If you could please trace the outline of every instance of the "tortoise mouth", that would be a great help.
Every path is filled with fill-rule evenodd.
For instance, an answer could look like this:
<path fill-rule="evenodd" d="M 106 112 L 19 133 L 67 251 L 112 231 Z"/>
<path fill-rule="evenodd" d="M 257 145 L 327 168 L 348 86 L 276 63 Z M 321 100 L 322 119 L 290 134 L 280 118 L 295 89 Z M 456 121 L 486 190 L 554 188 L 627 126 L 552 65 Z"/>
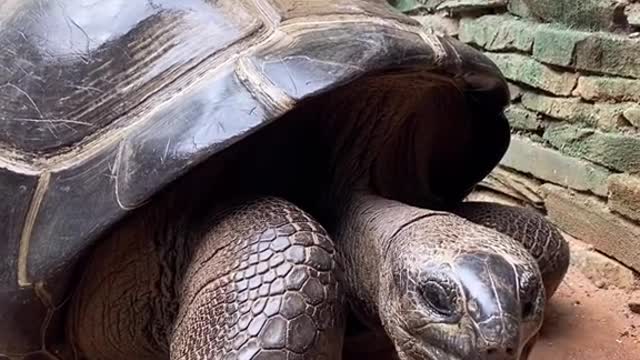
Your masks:
<path fill-rule="evenodd" d="M 409 67 L 368 74 L 336 89 L 303 102 L 287 116 L 298 117 L 313 117 L 317 131 L 328 157 L 332 190 L 338 198 L 354 187 L 367 187 L 382 196 L 416 206 L 442 209 L 460 201 L 469 193 L 473 185 L 484 177 L 495 166 L 506 150 L 509 140 L 508 124 L 502 113 L 502 106 L 497 104 L 503 97 L 494 93 L 505 91 L 505 84 L 494 77 L 483 77 L 471 74 L 459 77 L 429 71 L 419 67 Z"/>

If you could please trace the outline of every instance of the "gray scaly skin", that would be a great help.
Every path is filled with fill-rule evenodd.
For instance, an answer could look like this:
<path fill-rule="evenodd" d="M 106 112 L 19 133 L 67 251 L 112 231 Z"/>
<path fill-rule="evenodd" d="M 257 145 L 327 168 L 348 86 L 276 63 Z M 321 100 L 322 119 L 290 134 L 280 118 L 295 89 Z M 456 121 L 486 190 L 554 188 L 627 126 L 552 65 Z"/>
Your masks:
<path fill-rule="evenodd" d="M 535 260 L 521 245 L 511 238 L 452 214 L 421 209 L 375 196 L 359 194 L 352 197 L 336 235 L 338 250 L 320 225 L 300 209 L 282 200 L 265 198 L 198 218 L 195 224 L 186 219 L 150 234 L 147 229 L 166 220 L 166 214 L 156 211 L 125 223 L 98 248 L 82 281 L 72 309 L 72 335 L 83 355 L 90 359 L 194 359 L 339 359 L 342 349 L 345 313 L 343 293 L 359 317 L 372 327 L 382 326 L 394 344 L 401 359 L 524 359 L 541 325 L 545 294 Z M 183 229 L 196 229 L 190 234 Z"/>
<path fill-rule="evenodd" d="M 320 123 L 334 173 L 330 175 L 330 189 L 307 189 L 322 210 L 316 212 L 331 232 L 336 245 L 317 221 L 299 208 L 283 200 L 264 198 L 232 206 L 216 200 L 215 194 L 182 201 L 171 200 L 152 203 L 115 228 L 94 251 L 88 261 L 70 312 L 69 331 L 77 353 L 89 359 L 341 359 L 348 306 L 368 328 L 385 332 L 401 359 L 525 360 L 540 328 L 545 301 L 566 271 L 569 256 L 564 241 L 548 222 L 533 213 L 491 206 L 462 205 L 452 210 L 459 215 L 410 206 L 437 200 L 430 191 L 447 184 L 430 180 L 463 176 L 466 169 L 449 167 L 448 162 L 463 163 L 465 154 L 448 145 L 447 137 L 455 131 L 455 120 L 464 119 L 466 106 L 457 85 L 446 79 L 422 74 L 425 80 L 414 84 L 432 89 L 431 103 L 410 97 L 411 89 L 394 88 L 394 75 L 361 81 L 358 89 L 345 89 L 332 99 L 319 99 L 320 108 L 291 115 L 328 117 L 333 108 L 353 111 Z M 265 165 L 265 171 L 248 173 L 246 160 L 257 163 L 254 152 L 247 152 L 248 159 L 227 161 L 224 179 L 229 179 L 229 167 L 237 166 L 240 183 L 231 189 L 243 189 L 262 182 L 247 174 L 264 174 L 292 161 L 285 160 L 285 155 L 305 154 L 303 137 L 290 137 L 301 141 L 299 150 L 274 155 L 275 166 Z M 275 171 L 263 179 L 297 185 L 289 171 Z M 197 189 L 224 188 L 209 181 L 221 177 L 214 175 L 194 177 Z M 425 118 L 449 116 L 449 121 L 425 121 Z M 263 150 L 277 148 L 262 143 Z"/>

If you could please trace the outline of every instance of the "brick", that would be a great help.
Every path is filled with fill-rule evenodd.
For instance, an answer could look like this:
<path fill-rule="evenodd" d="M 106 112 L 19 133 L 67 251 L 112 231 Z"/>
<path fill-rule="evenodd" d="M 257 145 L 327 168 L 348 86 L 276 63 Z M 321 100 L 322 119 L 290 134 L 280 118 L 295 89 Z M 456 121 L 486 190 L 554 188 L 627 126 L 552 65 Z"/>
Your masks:
<path fill-rule="evenodd" d="M 552 145 L 570 156 L 579 157 L 618 171 L 635 173 L 640 172 L 640 137 L 626 134 L 606 133 L 590 129 L 586 129 L 571 125 L 562 125 L 550 127 L 545 131 L 544 138 Z"/>
<path fill-rule="evenodd" d="M 632 39 L 626 36 L 601 33 L 594 33 L 593 35 L 578 43 L 575 49 L 575 63 L 572 65 L 578 69 L 635 78 L 640 78 L 640 43 L 640 39 L 636 38 Z"/>
<path fill-rule="evenodd" d="M 637 128 L 640 128 L 640 105 L 635 105 L 628 107 L 623 113 L 623 117 L 633 126 Z"/>
<path fill-rule="evenodd" d="M 591 246 L 568 235 L 563 234 L 567 240 L 569 244 L 571 256 L 571 265 L 588 278 L 594 285 L 608 288 L 612 286 L 624 290 L 635 290 L 638 285 L 635 272 L 633 270 L 597 251 Z"/>
<path fill-rule="evenodd" d="M 588 37 L 590 33 L 583 32 L 572 30 L 566 28 L 553 25 L 538 26 L 535 32 L 535 44 L 533 48 L 533 57 L 541 62 L 563 66 L 572 66 L 574 51 L 578 43 Z"/>
<path fill-rule="evenodd" d="M 640 51 L 640 39 L 633 39 L 624 35 L 600 32 L 596 33 L 585 32 L 562 27 L 555 25 L 540 25 L 535 30 L 533 52 L 533 57 L 543 63 L 575 69 L 620 76 L 635 78 L 640 78 L 640 59 L 637 55 Z"/>
<path fill-rule="evenodd" d="M 489 15 L 476 18 L 466 18 L 461 20 L 459 39 L 464 42 L 474 44 L 489 50 L 517 50 L 525 52 L 531 52 L 534 40 L 532 30 L 532 24 L 507 15 Z"/>
<path fill-rule="evenodd" d="M 510 0 L 507 6 L 508 11 L 511 13 L 520 17 L 527 18 L 532 18 L 533 16 L 525 0 Z"/>
<path fill-rule="evenodd" d="M 436 33 L 444 34 L 450 36 L 454 37 L 458 36 L 459 32 L 459 19 L 450 17 L 446 17 L 442 15 L 436 14 L 429 14 L 425 15 L 413 16 L 413 19 L 417 20 L 424 28 L 430 29 Z"/>
<path fill-rule="evenodd" d="M 568 189 L 545 183 L 542 188 L 545 193 L 545 203 L 549 219 L 557 225 L 560 229 L 581 240 L 592 245 L 600 251 L 628 266 L 640 272 L 640 227 L 610 212 L 604 203 L 595 197 L 576 193 Z"/>
<path fill-rule="evenodd" d="M 574 123 L 578 122 L 607 129 L 613 129 L 620 123 L 620 119 L 624 111 L 631 105 L 627 104 L 594 104 L 581 101 L 579 98 L 563 98 L 546 96 L 534 93 L 524 93 L 521 100 L 524 107 L 530 110 L 535 111 L 550 117 Z"/>
<path fill-rule="evenodd" d="M 593 104 L 592 110 L 597 118 L 596 126 L 605 130 L 613 130 L 624 125 L 626 125 L 624 120 L 624 114 L 627 110 L 635 105 L 635 103 L 597 103 Z M 582 113 L 583 117 L 588 116 L 584 113 Z M 589 111 L 586 107 L 584 111 Z"/>
<path fill-rule="evenodd" d="M 543 208 L 544 201 L 540 193 L 540 181 L 527 176 L 499 166 L 492 171 L 486 178 L 481 181 L 479 185 L 483 187 L 508 196 L 517 200 L 523 203 L 529 204 L 538 208 Z"/>
<path fill-rule="evenodd" d="M 563 98 L 553 97 L 532 93 L 525 93 L 521 100 L 524 107 L 530 110 L 541 113 L 552 118 L 564 120 L 571 122 L 581 121 L 589 124 L 593 124 L 597 123 L 597 118 L 588 111 L 584 111 L 583 107 L 593 108 L 593 105 L 580 102 L 579 98 Z M 586 113 L 587 117 L 582 116 Z"/>
<path fill-rule="evenodd" d="M 621 4 L 617 1 L 613 0 L 525 0 L 531 15 L 550 23 L 558 23 L 567 25 L 568 27 L 589 30 L 611 30 L 625 25 L 620 23 L 618 14 L 620 9 Z"/>
<path fill-rule="evenodd" d="M 627 174 L 617 174 L 609 177 L 609 206 L 612 210 L 629 218 L 640 221 L 640 177 L 625 175 Z"/>
<path fill-rule="evenodd" d="M 578 84 L 574 92 L 577 95 L 586 100 L 595 101 L 603 100 L 626 101 L 640 101 L 640 80 L 630 79 L 595 76 L 581 76 L 578 80 Z"/>
<path fill-rule="evenodd" d="M 640 3 L 634 3 L 636 4 L 631 4 L 626 7 L 625 10 L 625 14 L 627 18 L 628 23 L 633 26 L 638 27 L 640 27 Z"/>
<path fill-rule="evenodd" d="M 600 196 L 608 196 L 607 179 L 610 173 L 606 169 L 583 160 L 571 157 L 517 135 L 512 135 L 510 147 L 501 161 L 502 165 L 520 172 L 532 175 L 536 178 L 582 191 L 589 191 Z"/>
<path fill-rule="evenodd" d="M 524 55 L 516 54 L 507 54 L 485 53 L 500 69 L 506 78 L 513 81 L 521 83 L 558 95 L 569 95 L 574 88 L 577 82 L 578 74 L 556 71 Z"/>
<path fill-rule="evenodd" d="M 512 102 L 521 98 L 524 92 L 524 88 L 523 90 L 520 86 L 511 82 L 508 82 L 508 86 L 510 94 L 510 99 Z"/>
<path fill-rule="evenodd" d="M 535 112 L 530 111 L 526 109 L 519 105 L 511 105 L 506 109 L 504 113 L 508 120 L 511 127 L 515 129 L 534 131 L 538 130 L 542 127 L 542 123 Z"/>

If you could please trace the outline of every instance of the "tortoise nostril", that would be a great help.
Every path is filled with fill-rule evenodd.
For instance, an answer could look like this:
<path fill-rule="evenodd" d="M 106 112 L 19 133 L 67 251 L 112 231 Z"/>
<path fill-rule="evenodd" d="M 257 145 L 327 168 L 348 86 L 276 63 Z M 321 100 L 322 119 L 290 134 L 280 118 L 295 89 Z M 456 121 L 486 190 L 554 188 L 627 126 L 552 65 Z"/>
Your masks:
<path fill-rule="evenodd" d="M 534 305 L 532 301 L 531 301 L 524 303 L 522 310 L 522 317 L 525 318 L 529 318 L 532 314 L 533 316 L 534 309 Z"/>
<path fill-rule="evenodd" d="M 493 347 L 485 349 L 486 359 L 491 360 L 508 360 L 515 359 L 516 352 L 514 348 L 510 347 L 503 348 L 497 347 Z"/>

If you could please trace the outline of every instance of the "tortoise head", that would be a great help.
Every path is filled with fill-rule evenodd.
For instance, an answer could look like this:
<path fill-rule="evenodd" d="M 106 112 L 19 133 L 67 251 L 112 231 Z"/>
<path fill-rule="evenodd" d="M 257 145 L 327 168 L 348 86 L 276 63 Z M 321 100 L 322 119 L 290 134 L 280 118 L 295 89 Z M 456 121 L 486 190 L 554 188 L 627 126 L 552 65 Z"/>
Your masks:
<path fill-rule="evenodd" d="M 401 360 L 417 359 L 512 360 L 527 358 L 542 323 L 545 295 L 542 279 L 534 259 L 515 241 L 501 234 L 449 214 L 440 214 L 422 219 L 406 226 L 394 236 L 385 257 L 385 268 L 392 270 L 380 276 L 379 311 L 384 328 L 393 341 Z"/>

